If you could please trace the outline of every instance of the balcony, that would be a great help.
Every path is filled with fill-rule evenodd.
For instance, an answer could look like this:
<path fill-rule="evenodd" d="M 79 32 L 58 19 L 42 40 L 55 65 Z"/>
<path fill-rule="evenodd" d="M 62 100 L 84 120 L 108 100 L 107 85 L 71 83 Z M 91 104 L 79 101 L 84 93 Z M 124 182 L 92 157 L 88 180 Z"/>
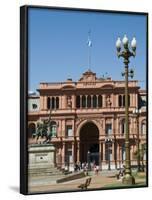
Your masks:
<path fill-rule="evenodd" d="M 115 113 L 113 112 L 118 113 L 125 113 L 125 108 L 119 107 L 112 107 L 108 108 L 75 108 L 67 109 L 69 108 L 65 109 L 55 109 L 51 111 L 51 114 L 54 115 L 72 114 L 78 114 L 89 113 L 87 114 L 92 113 L 90 114 L 95 113 Z M 42 110 L 38 113 L 29 113 L 29 115 L 34 115 L 43 114 L 48 115 L 50 114 L 50 110 Z M 130 114 L 131 112 L 132 114 L 134 107 L 130 107 L 129 110 Z"/>

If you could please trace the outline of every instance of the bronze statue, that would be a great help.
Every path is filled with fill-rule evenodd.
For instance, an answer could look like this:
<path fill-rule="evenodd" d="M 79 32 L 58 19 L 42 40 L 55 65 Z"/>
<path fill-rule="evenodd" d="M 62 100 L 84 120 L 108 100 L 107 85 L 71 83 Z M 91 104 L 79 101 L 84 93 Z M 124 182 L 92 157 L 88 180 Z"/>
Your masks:
<path fill-rule="evenodd" d="M 51 139 L 52 136 L 51 131 L 50 125 L 50 121 L 46 120 L 45 119 L 42 123 L 38 122 L 37 124 L 36 131 L 35 137 L 36 135 L 36 141 L 38 141 L 39 137 L 44 138 L 44 137 L 47 139 L 42 142 L 45 143 L 49 143 Z"/>

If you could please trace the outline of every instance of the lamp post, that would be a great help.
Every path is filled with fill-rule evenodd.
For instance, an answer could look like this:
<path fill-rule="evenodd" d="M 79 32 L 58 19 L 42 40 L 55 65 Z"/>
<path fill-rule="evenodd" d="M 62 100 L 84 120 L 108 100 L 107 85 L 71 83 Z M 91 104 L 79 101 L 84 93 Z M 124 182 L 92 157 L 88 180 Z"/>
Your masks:
<path fill-rule="evenodd" d="M 106 138 L 105 141 L 108 145 L 108 170 L 111 170 L 110 159 L 110 147 L 112 142 L 112 138 Z"/>
<path fill-rule="evenodd" d="M 116 42 L 117 54 L 118 58 L 122 57 L 123 59 L 125 70 L 122 74 L 124 77 L 125 75 L 125 123 L 126 128 L 125 139 L 125 148 L 126 152 L 125 165 L 125 175 L 122 181 L 123 181 L 124 184 L 128 184 L 130 185 L 135 184 L 135 180 L 133 176 L 132 175 L 131 171 L 130 154 L 130 150 L 129 135 L 129 131 L 128 114 L 128 79 L 129 75 L 132 79 L 134 74 L 133 70 L 128 70 L 129 58 L 133 56 L 134 58 L 136 54 L 136 40 L 134 37 L 131 42 L 131 46 L 132 50 L 129 49 L 130 45 L 129 46 L 129 41 L 126 35 L 125 35 L 121 42 L 120 38 L 118 38 Z M 122 45 L 123 47 L 122 52 L 121 49 Z"/>
<path fill-rule="evenodd" d="M 136 108 L 133 110 L 133 114 L 136 118 L 137 126 L 137 133 L 136 131 L 137 139 L 137 171 L 140 172 L 141 171 L 140 162 L 140 145 L 139 130 L 139 118 L 141 111 L 142 110 Z"/>
<path fill-rule="evenodd" d="M 87 158 L 88 156 L 87 160 L 88 166 L 88 170 L 90 170 L 90 151 L 87 152 Z"/>

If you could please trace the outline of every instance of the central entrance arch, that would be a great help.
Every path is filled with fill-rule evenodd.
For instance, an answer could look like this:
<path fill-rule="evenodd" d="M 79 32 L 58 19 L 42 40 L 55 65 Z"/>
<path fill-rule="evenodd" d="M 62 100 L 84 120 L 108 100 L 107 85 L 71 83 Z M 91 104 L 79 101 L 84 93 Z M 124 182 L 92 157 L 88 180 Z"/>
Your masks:
<path fill-rule="evenodd" d="M 81 163 L 88 162 L 93 162 L 97 164 L 99 164 L 99 130 L 97 126 L 92 122 L 87 122 L 81 127 L 80 132 L 80 161 Z"/>

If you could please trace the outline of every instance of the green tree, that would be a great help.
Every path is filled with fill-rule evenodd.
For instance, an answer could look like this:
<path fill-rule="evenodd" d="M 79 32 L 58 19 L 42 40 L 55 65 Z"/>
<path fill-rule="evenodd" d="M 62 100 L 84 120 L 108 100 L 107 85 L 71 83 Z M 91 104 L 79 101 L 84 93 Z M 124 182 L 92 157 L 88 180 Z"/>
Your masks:
<path fill-rule="evenodd" d="M 134 152 L 134 156 L 135 156 L 137 160 L 138 158 L 141 162 L 140 169 L 140 171 L 144 171 L 144 155 L 145 155 L 147 150 L 147 146 L 145 142 L 144 144 L 141 144 L 139 150 L 137 149 L 135 153 Z"/>

